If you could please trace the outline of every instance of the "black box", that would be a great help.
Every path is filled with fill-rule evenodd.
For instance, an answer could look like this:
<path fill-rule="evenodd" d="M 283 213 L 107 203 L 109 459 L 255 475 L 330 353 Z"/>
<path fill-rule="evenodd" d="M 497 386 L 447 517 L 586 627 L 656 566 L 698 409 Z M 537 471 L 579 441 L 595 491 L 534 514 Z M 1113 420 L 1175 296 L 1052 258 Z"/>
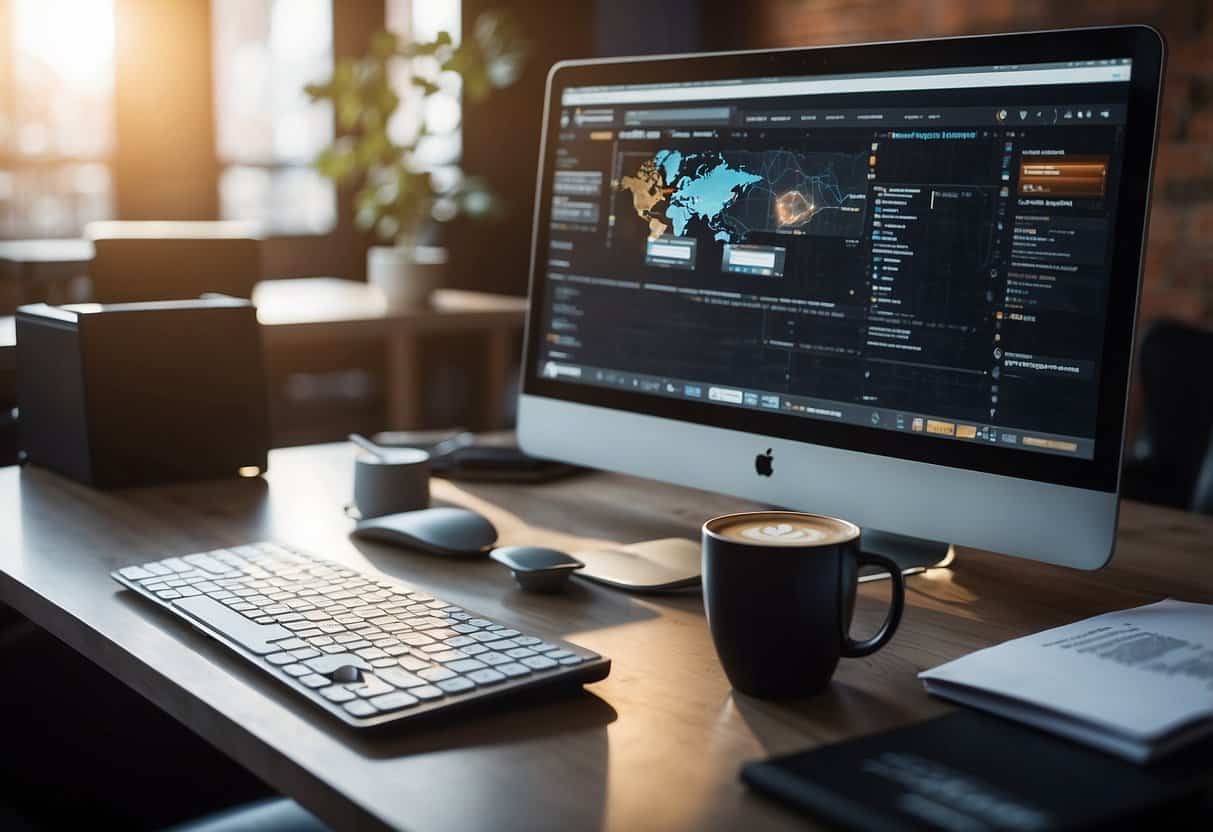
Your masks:
<path fill-rule="evenodd" d="M 98 487 L 121 487 L 183 480 L 256 475 L 266 470 L 269 441 L 268 407 L 259 327 L 255 309 L 247 300 L 217 299 L 105 305 L 83 304 L 60 307 L 36 304 L 16 310 L 17 370 L 20 446 L 24 459 Z"/>

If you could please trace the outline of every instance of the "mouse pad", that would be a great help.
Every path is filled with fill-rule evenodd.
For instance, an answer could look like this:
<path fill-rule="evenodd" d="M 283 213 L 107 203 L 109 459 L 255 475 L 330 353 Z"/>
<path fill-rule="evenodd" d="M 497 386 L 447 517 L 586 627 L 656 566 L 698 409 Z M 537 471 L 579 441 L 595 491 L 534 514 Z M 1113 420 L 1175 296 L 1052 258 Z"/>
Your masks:
<path fill-rule="evenodd" d="M 1166 766 L 1143 767 L 988 715 L 960 711 L 926 722 L 817 749 L 744 765 L 740 776 L 749 786 L 841 827 L 859 830 L 921 830 L 1038 832 L 1095 828 L 1135 828 L 1162 815 L 1169 829 L 1199 828 L 1171 822 L 1187 816 L 1210 781 L 1209 747 L 1202 743 L 1205 763 L 1193 766 L 1190 754 Z"/>

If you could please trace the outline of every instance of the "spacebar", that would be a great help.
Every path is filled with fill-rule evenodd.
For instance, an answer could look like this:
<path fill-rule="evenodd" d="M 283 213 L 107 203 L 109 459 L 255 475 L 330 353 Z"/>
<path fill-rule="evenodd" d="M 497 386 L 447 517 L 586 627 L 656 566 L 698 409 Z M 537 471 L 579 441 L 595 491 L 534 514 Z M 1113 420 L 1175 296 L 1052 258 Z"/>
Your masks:
<path fill-rule="evenodd" d="M 277 650 L 269 641 L 286 638 L 292 635 L 291 631 L 278 624 L 256 624 L 218 601 L 205 596 L 193 596 L 174 600 L 172 604 L 227 638 L 239 644 L 254 653 L 263 655 Z"/>

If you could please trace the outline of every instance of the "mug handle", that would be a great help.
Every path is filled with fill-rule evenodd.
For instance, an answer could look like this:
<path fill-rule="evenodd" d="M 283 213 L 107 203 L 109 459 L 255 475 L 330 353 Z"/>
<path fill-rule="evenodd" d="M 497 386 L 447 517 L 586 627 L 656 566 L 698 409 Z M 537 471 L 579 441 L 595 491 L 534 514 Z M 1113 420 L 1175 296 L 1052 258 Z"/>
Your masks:
<path fill-rule="evenodd" d="M 867 656 L 877 651 L 889 641 L 896 631 L 903 611 L 905 590 L 903 574 L 899 566 L 889 558 L 874 553 L 860 552 L 856 555 L 858 566 L 872 565 L 881 568 L 891 576 L 892 588 L 890 609 L 884 622 L 877 632 L 868 639 L 857 641 L 844 634 L 842 656 L 850 658 Z"/>

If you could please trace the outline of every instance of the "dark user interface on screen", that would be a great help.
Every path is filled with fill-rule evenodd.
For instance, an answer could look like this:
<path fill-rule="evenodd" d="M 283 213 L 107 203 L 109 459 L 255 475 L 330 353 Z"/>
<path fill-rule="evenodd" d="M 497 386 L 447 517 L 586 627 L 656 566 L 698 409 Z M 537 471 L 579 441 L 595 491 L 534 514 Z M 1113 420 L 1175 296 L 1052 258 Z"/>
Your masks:
<path fill-rule="evenodd" d="M 938 437 L 1090 459 L 1094 452 L 1097 394 L 1128 86 L 1129 61 L 1088 61 L 1019 68 L 1006 79 L 1041 84 L 999 84 L 1001 67 L 945 71 L 958 79 L 929 89 L 880 90 L 879 76 L 855 76 L 853 91 L 782 95 L 784 79 L 692 85 L 575 88 L 563 92 L 550 186 L 548 245 L 539 258 L 546 277 L 543 326 L 535 370 L 540 377 Z"/>

